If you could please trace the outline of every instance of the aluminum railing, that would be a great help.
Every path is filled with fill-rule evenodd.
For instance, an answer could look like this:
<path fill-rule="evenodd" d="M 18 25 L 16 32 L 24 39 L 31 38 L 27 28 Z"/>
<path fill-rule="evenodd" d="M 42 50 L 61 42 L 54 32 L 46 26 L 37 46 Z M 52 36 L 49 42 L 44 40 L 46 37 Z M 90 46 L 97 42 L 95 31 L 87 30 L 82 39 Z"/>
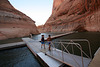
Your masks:
<path fill-rule="evenodd" d="M 51 42 L 51 49 L 52 47 L 51 51 L 55 50 L 56 52 L 56 50 L 60 45 L 61 47 L 62 55 L 61 59 L 62 58 L 61 62 L 66 64 L 66 62 L 64 62 L 64 58 L 63 53 L 67 52 L 70 56 L 71 57 L 72 57 L 76 64 L 80 67 L 79 63 L 78 63 L 72 55 L 73 54 L 74 54 L 74 50 L 73 46 L 75 46 L 79 49 L 81 53 L 81 57 L 82 61 L 81 60 L 82 64 L 82 67 L 84 67 L 83 56 L 83 54 L 87 57 L 92 59 L 91 51 L 90 42 L 86 39 L 68 39 L 64 40 L 60 40 L 55 42 Z M 82 46 L 78 43 L 74 43 L 77 41 L 80 41 L 78 42 L 82 41 L 81 42 L 86 41 L 88 45 L 89 49 L 90 56 L 89 56 L 82 50 Z M 70 45 L 72 49 L 72 54 L 70 52 L 67 48 L 69 47 Z M 66 44 L 68 46 L 63 45 Z M 56 46 L 54 45 L 57 44 Z M 53 54 L 52 53 L 52 55 L 53 55 Z M 58 55 L 59 55 L 59 54 L 58 53 Z"/>
<path fill-rule="evenodd" d="M 87 57 L 92 59 L 92 55 L 91 51 L 90 42 L 86 39 L 60 39 L 62 40 L 57 40 L 57 42 L 63 42 L 61 43 L 68 42 L 87 42 L 87 43 L 89 50 L 89 55 L 91 55 Z M 82 45 L 82 44 L 81 43 L 81 45 Z"/>

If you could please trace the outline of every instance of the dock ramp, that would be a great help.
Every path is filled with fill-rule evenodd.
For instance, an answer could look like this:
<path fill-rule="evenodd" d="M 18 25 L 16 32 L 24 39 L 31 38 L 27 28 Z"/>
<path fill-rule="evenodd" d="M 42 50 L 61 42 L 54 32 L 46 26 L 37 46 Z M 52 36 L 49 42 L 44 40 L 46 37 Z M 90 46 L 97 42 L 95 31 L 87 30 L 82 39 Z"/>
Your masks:
<path fill-rule="evenodd" d="M 46 52 L 47 55 L 57 60 L 57 61 L 59 61 L 65 64 L 70 66 L 70 67 L 88 67 L 88 66 L 92 59 L 92 57 L 91 57 L 91 50 L 89 49 L 90 52 L 90 56 L 88 56 L 82 49 L 81 45 L 79 43 L 75 43 L 74 41 L 82 41 L 82 40 L 87 41 L 87 40 L 84 39 L 80 39 L 79 40 L 77 39 L 77 40 L 74 39 L 74 40 L 66 40 L 67 42 L 61 42 L 61 41 L 60 42 L 58 41 L 58 42 L 51 42 L 51 46 L 52 48 L 51 48 L 51 51 Z M 76 46 L 80 50 L 81 53 L 80 54 L 81 56 L 74 55 L 73 45 Z M 72 47 L 73 54 L 70 53 L 70 51 L 67 48 L 68 48 L 68 46 L 71 46 Z M 86 57 L 83 57 L 83 54 L 86 55 Z M 58 49 L 57 48 L 59 46 L 60 48 Z M 63 45 L 66 44 L 67 46 Z M 70 41 L 69 43 L 68 41 Z M 55 46 L 58 45 L 58 46 Z M 57 44 L 55 45 L 55 44 Z M 59 50 L 59 49 L 61 49 Z M 90 45 L 89 46 L 90 46 Z"/>

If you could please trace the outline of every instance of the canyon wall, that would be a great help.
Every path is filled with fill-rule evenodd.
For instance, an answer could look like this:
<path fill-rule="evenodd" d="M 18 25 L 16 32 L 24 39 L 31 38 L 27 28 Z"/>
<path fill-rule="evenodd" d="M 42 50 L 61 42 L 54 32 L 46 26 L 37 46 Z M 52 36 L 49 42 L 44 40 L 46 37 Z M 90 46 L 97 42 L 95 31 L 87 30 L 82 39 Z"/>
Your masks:
<path fill-rule="evenodd" d="M 94 31 L 98 32 L 96 31 L 100 32 L 100 0 L 54 0 L 52 12 L 51 16 L 49 18 L 45 24 L 46 25 L 40 26 L 39 25 L 38 30 L 41 32 L 61 32 L 76 31 Z"/>
<path fill-rule="evenodd" d="M 24 14 L 13 7 L 8 0 L 0 0 L 0 40 L 5 39 L 17 37 L 29 36 L 27 35 L 32 34 L 38 34 L 39 33 L 36 27 L 35 22 L 36 21 L 34 21 L 30 18 Z"/>

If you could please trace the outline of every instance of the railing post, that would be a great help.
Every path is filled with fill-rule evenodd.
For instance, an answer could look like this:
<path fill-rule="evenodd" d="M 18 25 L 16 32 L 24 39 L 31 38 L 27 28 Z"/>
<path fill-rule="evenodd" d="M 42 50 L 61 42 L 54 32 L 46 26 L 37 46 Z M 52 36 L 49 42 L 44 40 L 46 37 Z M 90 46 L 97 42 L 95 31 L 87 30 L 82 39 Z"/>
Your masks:
<path fill-rule="evenodd" d="M 64 55 L 65 57 L 64 52 L 65 54 L 64 50 L 68 52 L 68 53 L 73 59 L 77 64 L 78 66 L 79 67 L 81 66 L 79 64 L 76 60 L 71 54 L 68 50 L 67 47 L 70 46 L 71 46 L 72 52 L 74 55 L 74 44 L 81 52 L 81 58 L 82 62 L 81 60 L 82 66 L 83 67 L 84 67 L 84 64 L 83 55 L 87 56 L 88 58 L 92 57 L 91 52 L 90 44 L 88 40 L 84 40 L 83 41 L 87 41 L 89 46 L 90 56 L 90 57 L 82 50 L 82 46 L 78 43 L 73 42 L 76 41 L 81 41 L 83 40 L 78 40 L 79 39 L 74 40 L 69 40 L 69 42 L 60 42 L 62 41 L 58 42 L 54 42 L 57 43 L 59 43 L 59 46 L 61 44 L 60 48 L 61 48 L 62 55 L 60 54 L 58 55 L 62 57 L 60 57 L 63 62 L 64 62 Z M 63 45 L 65 44 L 69 44 L 67 46 Z M 55 47 L 53 43 L 52 45 L 54 47 Z M 58 53 L 59 53 L 59 52 L 58 51 Z"/>
<path fill-rule="evenodd" d="M 82 48 L 81 46 L 81 50 L 82 62 L 82 67 L 84 67 L 83 57 Z"/>
<path fill-rule="evenodd" d="M 63 49 L 62 45 L 61 44 L 62 56 L 62 60 L 64 61 Z"/>
<path fill-rule="evenodd" d="M 89 46 L 90 56 L 92 60 L 92 55 L 91 51 L 90 42 L 87 40 Z"/>
<path fill-rule="evenodd" d="M 74 51 L 73 44 L 71 44 L 72 48 L 72 52 L 74 55 Z M 71 39 L 71 43 L 75 43 L 72 41 Z"/>

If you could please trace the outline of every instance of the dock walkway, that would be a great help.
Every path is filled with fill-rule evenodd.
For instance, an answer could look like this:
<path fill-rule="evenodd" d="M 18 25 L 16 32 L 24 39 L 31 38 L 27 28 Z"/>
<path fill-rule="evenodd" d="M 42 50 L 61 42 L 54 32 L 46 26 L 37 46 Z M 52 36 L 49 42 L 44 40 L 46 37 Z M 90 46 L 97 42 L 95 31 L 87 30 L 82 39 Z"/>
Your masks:
<path fill-rule="evenodd" d="M 52 39 L 58 38 L 66 35 L 74 33 L 74 31 L 70 32 L 69 32 L 57 35 L 51 36 Z M 35 41 L 40 41 L 41 39 L 41 38 L 37 40 Z M 46 37 L 45 40 L 47 39 Z"/>
<path fill-rule="evenodd" d="M 57 52 L 56 51 L 48 51 L 48 45 L 46 45 L 46 49 L 43 48 L 41 48 L 41 43 L 39 41 L 35 41 L 36 40 L 30 39 L 30 38 L 22 38 L 22 39 L 27 45 L 28 48 L 32 51 L 33 54 L 37 57 L 41 58 L 44 61 L 44 63 L 46 63 L 48 65 L 48 67 L 58 67 L 61 66 L 64 63 L 58 60 L 61 60 L 60 56 L 62 55 L 61 51 L 59 49 L 57 49 Z M 77 63 L 75 63 L 75 62 L 72 58 L 68 53 L 64 53 L 64 60 L 68 66 L 70 66 L 70 67 L 82 67 L 81 58 L 80 56 L 72 55 L 78 61 L 79 65 L 77 65 Z M 89 62 L 91 61 L 91 59 L 83 58 L 84 61 L 84 67 L 88 67 Z M 44 54 L 46 53 L 47 55 Z M 59 53 L 59 55 L 57 53 Z M 55 59 L 55 58 L 57 58 Z M 53 53 L 53 54 L 52 53 Z M 52 54 L 52 55 L 51 54 Z"/>
<path fill-rule="evenodd" d="M 25 42 L 18 42 L 14 43 L 4 44 L 0 44 L 0 50 L 9 49 L 10 48 L 14 48 L 18 47 L 25 46 Z"/>
<path fill-rule="evenodd" d="M 44 64 L 43 64 L 44 66 L 48 66 L 48 67 L 58 67 L 62 65 L 62 63 L 46 55 L 45 55 L 45 52 L 47 52 L 48 51 L 48 45 L 45 45 L 45 47 L 47 49 L 41 48 L 41 43 L 39 41 L 35 41 L 35 40 L 29 38 L 22 38 L 22 39 L 27 45 L 28 48 L 31 50 L 31 51 L 35 55 L 35 57 L 42 59 L 40 60 L 41 63 L 43 63 L 42 61 L 44 61 Z M 44 65 L 45 63 L 46 65 Z M 41 60 L 43 60 L 41 61 Z"/>
<path fill-rule="evenodd" d="M 57 35 L 53 36 L 50 37 L 53 39 L 64 36 L 70 34 L 74 33 L 74 30 L 73 32 L 69 32 L 62 34 Z"/>
<path fill-rule="evenodd" d="M 27 43 L 23 42 L 16 42 L 14 43 L 2 44 L 0 44 L 0 50 L 3 50 L 13 48 L 24 46 L 27 46 L 25 44 Z M 51 37 L 52 39 L 63 36 L 69 34 L 73 33 L 74 32 L 69 32 L 67 33 L 66 33 L 54 36 Z M 36 40 L 39 41 L 41 40 Z"/>
<path fill-rule="evenodd" d="M 55 59 L 66 64 L 67 65 L 74 67 L 83 67 L 82 64 L 82 57 L 80 56 L 75 55 L 66 53 L 67 52 L 63 52 L 63 57 L 62 55 L 62 51 L 58 49 L 55 50 L 55 49 L 51 52 L 47 52 L 47 55 L 50 56 Z M 91 60 L 92 59 L 83 57 L 84 65 L 84 67 L 88 67 L 89 64 Z"/>

